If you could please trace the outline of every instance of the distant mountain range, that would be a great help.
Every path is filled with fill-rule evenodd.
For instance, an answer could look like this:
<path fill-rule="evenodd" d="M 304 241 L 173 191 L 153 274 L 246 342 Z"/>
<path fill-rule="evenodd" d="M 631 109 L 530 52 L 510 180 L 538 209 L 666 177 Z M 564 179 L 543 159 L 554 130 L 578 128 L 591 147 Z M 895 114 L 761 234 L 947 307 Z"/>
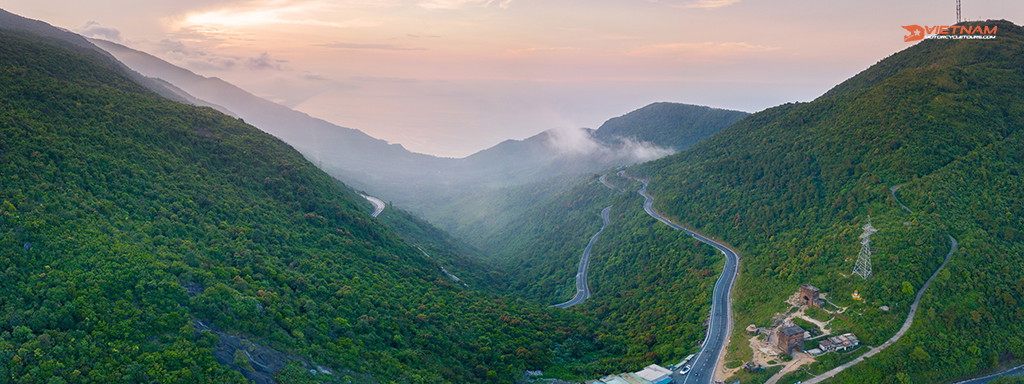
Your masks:
<path fill-rule="evenodd" d="M 462 159 L 442 158 L 410 152 L 400 145 L 373 138 L 358 130 L 338 126 L 258 97 L 218 78 L 206 78 L 150 55 L 112 42 L 93 39 L 93 43 L 109 52 L 131 68 L 149 77 L 165 81 L 229 114 L 235 115 L 294 146 L 308 158 L 336 177 L 383 198 L 420 211 L 463 193 L 529 183 L 564 174 L 579 174 L 654 159 L 681 149 L 726 127 L 747 114 L 743 112 L 668 103 L 657 103 L 611 121 L 597 130 L 546 131 L 524 140 L 509 140 Z"/>

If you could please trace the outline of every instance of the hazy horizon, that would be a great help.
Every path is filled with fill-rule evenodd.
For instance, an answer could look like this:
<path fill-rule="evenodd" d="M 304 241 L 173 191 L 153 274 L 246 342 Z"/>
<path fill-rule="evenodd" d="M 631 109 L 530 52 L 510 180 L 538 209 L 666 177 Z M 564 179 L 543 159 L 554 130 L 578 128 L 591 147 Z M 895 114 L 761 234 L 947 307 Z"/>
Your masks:
<path fill-rule="evenodd" d="M 769 4 L 738 0 L 621 1 L 431 0 L 334 1 L 318 0 L 187 0 L 171 2 L 8 0 L 5 10 L 93 37 L 106 39 L 146 52 L 204 76 L 218 77 L 260 96 L 345 127 L 354 128 L 417 152 L 449 157 L 463 157 L 508 139 L 522 139 L 548 129 L 598 127 L 602 122 L 654 102 L 669 101 L 754 112 L 786 102 L 809 101 L 845 79 L 911 44 L 903 42 L 903 24 L 948 25 L 955 22 L 954 2 L 940 6 L 928 1 L 835 3 L 786 1 Z M 1024 17 L 1024 3 L 1007 1 L 963 2 L 964 19 L 1005 19 L 1019 23 Z"/>

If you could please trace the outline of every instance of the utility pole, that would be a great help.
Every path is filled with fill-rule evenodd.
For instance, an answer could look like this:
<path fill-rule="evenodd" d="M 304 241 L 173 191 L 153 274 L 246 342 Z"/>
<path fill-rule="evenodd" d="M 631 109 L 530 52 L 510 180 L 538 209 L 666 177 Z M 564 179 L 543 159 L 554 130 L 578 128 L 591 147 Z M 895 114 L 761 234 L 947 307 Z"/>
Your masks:
<path fill-rule="evenodd" d="M 877 231 L 870 223 L 870 217 L 868 217 L 868 223 L 863 228 L 864 232 L 860 236 L 862 246 L 857 259 L 853 273 L 861 277 L 865 280 L 872 275 L 871 258 L 870 236 Z"/>

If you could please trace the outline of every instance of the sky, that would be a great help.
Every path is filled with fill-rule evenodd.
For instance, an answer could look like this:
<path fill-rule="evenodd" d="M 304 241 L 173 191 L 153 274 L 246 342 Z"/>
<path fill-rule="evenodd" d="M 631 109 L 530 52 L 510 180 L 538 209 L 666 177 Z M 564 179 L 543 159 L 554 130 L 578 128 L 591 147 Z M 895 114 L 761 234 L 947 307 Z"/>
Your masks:
<path fill-rule="evenodd" d="M 111 40 L 154 55 L 207 77 L 219 77 L 255 94 L 309 114 L 396 143 L 416 152 L 460 158 L 508 139 L 522 139 L 549 129 L 598 128 L 602 122 L 653 102 L 670 101 L 754 112 L 788 102 L 809 101 L 878 61 L 911 45 L 904 42 L 902 25 L 948 25 L 955 22 L 955 0 L 775 0 L 147 0 L 1 0 L 0 8 L 89 36 Z M 1003 19 L 1024 24 L 1024 0 L 979 1 L 963 0 L 964 20 Z"/>

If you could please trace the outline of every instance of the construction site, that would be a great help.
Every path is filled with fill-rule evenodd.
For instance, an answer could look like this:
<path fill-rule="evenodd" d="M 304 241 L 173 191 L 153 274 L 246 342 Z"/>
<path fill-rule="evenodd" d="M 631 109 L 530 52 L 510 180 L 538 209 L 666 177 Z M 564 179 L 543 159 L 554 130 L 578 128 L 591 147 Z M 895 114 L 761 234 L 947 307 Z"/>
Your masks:
<path fill-rule="evenodd" d="M 754 324 L 749 325 L 744 329 L 749 336 L 748 343 L 754 355 L 751 360 L 727 373 L 731 374 L 742 369 L 751 372 L 756 372 L 771 367 L 782 366 L 781 370 L 774 375 L 771 383 L 786 374 L 816 361 L 815 357 L 832 352 L 854 350 L 860 345 L 859 339 L 853 333 L 836 334 L 830 325 L 835 316 L 841 316 L 847 308 L 839 307 L 828 301 L 826 295 L 818 288 L 812 285 L 804 284 L 785 301 L 791 307 L 783 313 L 776 314 L 771 321 L 771 325 L 761 327 Z M 824 321 L 814 318 L 807 313 L 812 308 L 820 309 L 819 313 L 826 313 L 830 320 Z"/>

